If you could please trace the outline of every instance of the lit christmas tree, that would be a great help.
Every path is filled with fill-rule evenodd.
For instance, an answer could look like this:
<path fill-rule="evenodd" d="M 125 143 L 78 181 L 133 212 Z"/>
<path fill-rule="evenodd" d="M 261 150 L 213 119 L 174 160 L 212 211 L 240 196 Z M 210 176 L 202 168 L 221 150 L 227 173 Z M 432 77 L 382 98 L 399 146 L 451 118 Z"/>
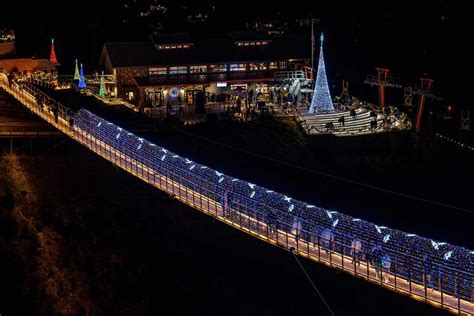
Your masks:
<path fill-rule="evenodd" d="M 100 85 L 99 96 L 100 98 L 104 98 L 105 97 L 104 86 L 103 80 L 104 74 L 103 70 L 102 73 L 100 81 Z"/>
<path fill-rule="evenodd" d="M 78 60 L 76 58 L 75 63 L 75 69 L 74 76 L 73 80 L 75 81 L 79 81 L 80 80 L 80 76 L 78 64 Z"/>
<path fill-rule="evenodd" d="M 86 84 L 83 72 L 83 66 L 81 62 L 80 67 L 80 76 L 78 86 L 80 89 L 84 89 L 86 88 Z"/>
<path fill-rule="evenodd" d="M 51 46 L 50 61 L 53 65 L 57 65 L 60 63 L 58 63 L 55 51 L 54 43 L 54 39 L 51 40 Z"/>
<path fill-rule="evenodd" d="M 321 41 L 320 52 L 317 75 L 314 93 L 313 97 L 309 111 L 310 114 L 317 113 L 315 114 L 333 112 L 334 108 L 329 89 L 327 79 L 324 60 L 323 51 L 323 45 L 324 37 L 321 33 Z"/>

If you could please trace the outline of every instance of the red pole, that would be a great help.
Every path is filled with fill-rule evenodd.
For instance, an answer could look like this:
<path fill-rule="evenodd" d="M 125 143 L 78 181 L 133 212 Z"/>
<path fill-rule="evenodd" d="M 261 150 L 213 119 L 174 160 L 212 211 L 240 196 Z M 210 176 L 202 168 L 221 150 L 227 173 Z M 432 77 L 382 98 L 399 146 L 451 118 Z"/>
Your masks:
<path fill-rule="evenodd" d="M 420 92 L 421 93 L 420 98 L 419 106 L 417 115 L 416 126 L 416 132 L 419 132 L 421 129 L 422 117 L 424 109 L 424 107 L 426 99 L 426 95 L 429 91 L 431 88 L 433 81 L 432 79 L 421 78 L 420 81 L 421 81 Z"/>

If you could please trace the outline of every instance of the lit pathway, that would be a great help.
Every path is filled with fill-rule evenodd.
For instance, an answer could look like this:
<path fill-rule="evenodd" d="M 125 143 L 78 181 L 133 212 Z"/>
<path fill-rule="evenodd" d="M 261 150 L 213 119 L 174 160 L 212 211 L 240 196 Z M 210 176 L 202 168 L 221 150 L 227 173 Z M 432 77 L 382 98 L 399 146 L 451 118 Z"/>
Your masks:
<path fill-rule="evenodd" d="M 173 195 L 178 200 L 202 212 L 255 237 L 288 250 L 293 246 L 298 254 L 311 260 L 325 264 L 403 294 L 418 300 L 427 302 L 435 306 L 444 308 L 454 313 L 474 315 L 474 303 L 426 287 L 422 284 L 411 282 L 399 276 L 385 271 L 381 274 L 377 274 L 376 270 L 370 265 L 363 261 L 358 265 L 353 262 L 351 257 L 342 255 L 334 250 L 329 250 L 321 246 L 301 240 L 296 241 L 294 235 L 281 230 L 272 233 L 270 228 L 264 222 L 241 213 L 239 210 L 229 209 L 224 213 L 220 203 L 211 199 L 172 180 L 164 175 L 162 175 L 95 138 L 78 127 L 71 128 L 66 120 L 60 117 L 56 123 L 53 114 L 48 110 L 41 111 L 33 96 L 24 90 L 10 89 L 6 83 L 4 76 L 0 75 L 0 86 L 17 99 L 33 112 L 70 137 L 119 167 L 161 190 Z"/>

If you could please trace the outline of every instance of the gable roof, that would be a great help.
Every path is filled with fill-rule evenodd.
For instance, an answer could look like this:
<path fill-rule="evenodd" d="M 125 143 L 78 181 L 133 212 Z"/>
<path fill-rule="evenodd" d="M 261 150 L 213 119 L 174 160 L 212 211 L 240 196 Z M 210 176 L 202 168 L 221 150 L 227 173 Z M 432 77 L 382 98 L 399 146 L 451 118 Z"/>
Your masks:
<path fill-rule="evenodd" d="M 238 47 L 231 38 L 219 39 L 212 39 L 197 41 L 190 48 L 184 49 L 157 49 L 153 42 L 111 43 L 105 43 L 101 58 L 102 65 L 107 54 L 110 58 L 111 63 L 113 68 L 123 67 L 167 66 L 218 63 L 229 63 L 270 61 L 274 61 L 294 59 L 310 59 L 310 39 L 304 36 L 286 36 L 275 38 L 267 45 Z"/>

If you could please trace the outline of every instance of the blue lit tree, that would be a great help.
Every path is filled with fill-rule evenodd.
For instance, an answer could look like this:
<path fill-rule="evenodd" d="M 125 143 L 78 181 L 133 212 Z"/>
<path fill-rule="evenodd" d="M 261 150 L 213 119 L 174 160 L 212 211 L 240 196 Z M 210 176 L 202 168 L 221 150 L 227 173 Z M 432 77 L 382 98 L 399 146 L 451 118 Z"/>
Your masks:
<path fill-rule="evenodd" d="M 324 113 L 333 112 L 334 108 L 331 97 L 327 80 L 323 52 L 323 45 L 324 37 L 321 33 L 321 40 L 320 53 L 315 88 L 313 97 L 309 111 L 309 113 Z"/>
<path fill-rule="evenodd" d="M 83 66 L 81 62 L 80 67 L 80 76 L 78 86 L 81 89 L 86 89 L 86 84 L 83 71 Z"/>

